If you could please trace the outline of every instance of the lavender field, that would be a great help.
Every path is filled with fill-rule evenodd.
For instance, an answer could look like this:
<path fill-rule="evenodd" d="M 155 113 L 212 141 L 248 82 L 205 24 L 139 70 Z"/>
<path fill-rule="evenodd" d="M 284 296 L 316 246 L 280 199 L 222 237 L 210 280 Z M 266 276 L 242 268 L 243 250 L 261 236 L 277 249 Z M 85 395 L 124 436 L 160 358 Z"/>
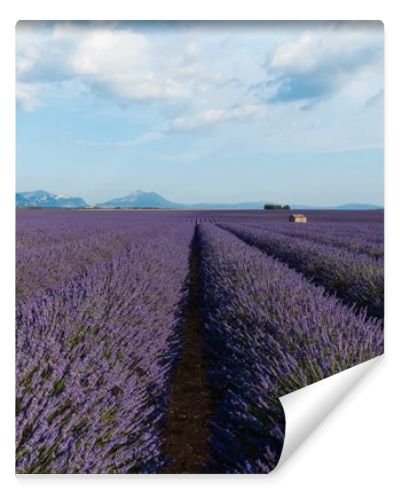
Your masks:
<path fill-rule="evenodd" d="M 196 211 L 174 210 L 103 210 L 17 209 L 16 270 L 16 469 L 18 473 L 269 473 L 279 461 L 285 434 L 285 419 L 279 397 L 379 355 L 383 353 L 384 285 L 384 254 L 383 211 L 306 211 L 308 224 L 290 223 L 288 210 Z"/>

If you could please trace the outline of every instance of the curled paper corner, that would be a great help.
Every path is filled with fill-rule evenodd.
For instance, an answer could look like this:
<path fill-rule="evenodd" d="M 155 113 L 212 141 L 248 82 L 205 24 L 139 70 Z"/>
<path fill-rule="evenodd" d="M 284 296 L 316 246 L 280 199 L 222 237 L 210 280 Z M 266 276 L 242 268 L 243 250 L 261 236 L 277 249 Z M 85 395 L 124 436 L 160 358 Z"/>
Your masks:
<path fill-rule="evenodd" d="M 279 461 L 272 474 L 277 474 L 297 451 L 305 441 L 340 403 L 376 365 L 383 360 L 383 354 L 363 363 L 279 398 L 285 414 L 285 438 L 281 455 Z"/>

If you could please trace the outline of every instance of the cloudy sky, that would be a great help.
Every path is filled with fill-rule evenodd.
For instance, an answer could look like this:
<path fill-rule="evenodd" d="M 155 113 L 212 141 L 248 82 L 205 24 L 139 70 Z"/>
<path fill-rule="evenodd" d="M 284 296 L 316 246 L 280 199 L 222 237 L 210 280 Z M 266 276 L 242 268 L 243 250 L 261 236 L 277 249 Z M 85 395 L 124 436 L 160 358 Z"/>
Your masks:
<path fill-rule="evenodd" d="M 154 191 L 176 202 L 199 202 L 268 201 L 325 205 L 353 202 L 383 203 L 383 26 L 379 23 L 287 23 L 268 22 L 246 23 L 159 23 L 155 22 L 69 23 L 19 22 L 16 29 L 17 163 L 17 191 L 40 189 L 81 196 L 91 203 L 125 195 L 134 190 Z"/>

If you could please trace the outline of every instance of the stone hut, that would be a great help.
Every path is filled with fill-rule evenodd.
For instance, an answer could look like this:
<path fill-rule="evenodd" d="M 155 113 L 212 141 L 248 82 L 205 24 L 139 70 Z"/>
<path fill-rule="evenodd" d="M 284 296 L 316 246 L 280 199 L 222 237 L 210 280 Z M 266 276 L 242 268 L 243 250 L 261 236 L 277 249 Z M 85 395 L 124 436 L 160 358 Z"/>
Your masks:
<path fill-rule="evenodd" d="M 306 223 L 307 221 L 307 219 L 305 215 L 303 214 L 291 214 L 289 218 L 290 223 L 291 222 L 302 223 Z"/>

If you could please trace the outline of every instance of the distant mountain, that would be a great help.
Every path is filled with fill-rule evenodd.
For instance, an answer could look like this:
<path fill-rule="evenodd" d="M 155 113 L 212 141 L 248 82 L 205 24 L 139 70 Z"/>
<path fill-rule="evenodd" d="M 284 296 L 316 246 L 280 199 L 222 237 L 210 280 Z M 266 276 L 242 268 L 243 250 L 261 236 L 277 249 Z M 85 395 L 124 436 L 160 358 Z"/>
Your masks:
<path fill-rule="evenodd" d="M 101 208 L 113 208 L 117 207 L 122 208 L 172 208 L 181 209 L 260 209 L 264 206 L 262 202 L 227 203 L 208 203 L 186 204 L 172 202 L 166 199 L 154 192 L 145 192 L 138 190 L 124 197 L 112 199 L 106 202 L 97 204 L 96 207 Z"/>
<path fill-rule="evenodd" d="M 16 193 L 16 207 L 26 208 L 30 207 L 51 208 L 55 207 L 62 208 L 85 208 L 89 206 L 86 203 L 82 198 L 63 195 L 59 195 L 40 190 L 35 191 Z"/>
<path fill-rule="evenodd" d="M 117 207 L 124 208 L 183 208 L 186 206 L 172 202 L 166 199 L 154 192 L 145 192 L 137 190 L 124 197 L 112 199 L 104 203 L 97 204 L 96 207 L 101 208 L 113 208 Z"/>
<path fill-rule="evenodd" d="M 383 209 L 383 207 L 381 206 L 370 204 L 366 204 L 348 203 L 350 204 L 345 204 L 337 206 L 312 206 L 297 204 L 290 205 L 292 209 L 297 210 L 317 209 L 320 210 L 370 210 Z"/>
<path fill-rule="evenodd" d="M 265 202 L 213 203 L 202 203 L 188 204 L 176 203 L 168 200 L 154 192 L 145 192 L 138 190 L 123 197 L 112 199 L 106 202 L 97 204 L 95 208 L 148 208 L 171 209 L 193 209 L 216 210 L 220 209 L 245 210 L 254 210 L 263 208 Z M 33 207 L 48 208 L 90 208 L 82 198 L 63 195 L 54 194 L 41 190 L 16 193 L 16 206 L 23 208 Z M 321 207 L 298 204 L 290 205 L 293 210 L 321 209 L 340 210 L 362 210 L 383 209 L 379 206 L 370 204 L 364 204 L 351 203 L 338 206 Z"/>
<path fill-rule="evenodd" d="M 240 202 L 238 203 L 201 203 L 190 205 L 185 205 L 186 208 L 195 209 L 234 209 L 238 210 L 242 209 L 249 210 L 262 209 L 264 204 L 263 202 Z"/>
<path fill-rule="evenodd" d="M 359 204 L 353 203 L 351 204 L 344 204 L 336 207 L 337 210 L 364 210 L 379 209 L 383 209 L 383 207 L 381 206 L 370 204 Z"/>
<path fill-rule="evenodd" d="M 104 203 L 97 204 L 96 207 L 101 208 L 138 208 L 193 209 L 207 209 L 211 210 L 226 209 L 233 209 L 240 210 L 245 209 L 249 210 L 262 209 L 265 203 L 260 201 L 258 202 L 220 203 L 205 203 L 185 204 L 172 202 L 166 199 L 154 192 L 145 192 L 138 190 L 124 197 L 112 199 Z M 295 210 L 318 209 L 356 210 L 378 209 L 383 207 L 366 204 L 351 204 L 329 207 L 317 207 L 295 204 L 290 207 Z"/>

